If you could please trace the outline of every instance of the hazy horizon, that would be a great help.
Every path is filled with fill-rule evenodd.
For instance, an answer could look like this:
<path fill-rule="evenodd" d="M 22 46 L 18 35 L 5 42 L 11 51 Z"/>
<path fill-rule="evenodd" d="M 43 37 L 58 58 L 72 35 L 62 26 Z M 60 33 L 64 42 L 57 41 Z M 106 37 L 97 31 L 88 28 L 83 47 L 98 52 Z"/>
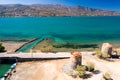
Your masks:
<path fill-rule="evenodd" d="M 26 4 L 17 3 L 13 4 L 0 4 L 1 5 L 58 5 L 71 6 L 81 6 L 91 8 L 104 10 L 112 11 L 116 11 L 120 12 L 120 10 L 113 10 L 100 8 L 91 7 L 80 5 L 71 5 L 59 4 L 40 4 L 42 3 L 36 4 Z"/>
<path fill-rule="evenodd" d="M 96 8 L 108 10 L 120 11 L 120 4 L 119 6 L 120 2 L 119 0 L 108 0 L 110 1 L 106 0 L 23 0 L 25 1 L 21 0 L 0 0 L 0 4 L 4 4 L 2 5 L 7 4 L 21 4 L 25 5 L 38 4 L 44 4 L 42 5 L 47 4 L 60 4 L 70 6 L 75 6 L 75 5 L 88 7 L 92 8 Z"/>

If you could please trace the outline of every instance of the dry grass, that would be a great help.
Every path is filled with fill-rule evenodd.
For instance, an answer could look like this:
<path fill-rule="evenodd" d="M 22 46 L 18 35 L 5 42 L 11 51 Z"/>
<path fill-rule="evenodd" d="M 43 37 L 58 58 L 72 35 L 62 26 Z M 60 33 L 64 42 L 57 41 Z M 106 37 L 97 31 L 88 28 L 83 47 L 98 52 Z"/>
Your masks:
<path fill-rule="evenodd" d="M 112 79 L 111 78 L 110 74 L 106 72 L 107 73 L 103 74 L 103 78 L 106 80 Z"/>

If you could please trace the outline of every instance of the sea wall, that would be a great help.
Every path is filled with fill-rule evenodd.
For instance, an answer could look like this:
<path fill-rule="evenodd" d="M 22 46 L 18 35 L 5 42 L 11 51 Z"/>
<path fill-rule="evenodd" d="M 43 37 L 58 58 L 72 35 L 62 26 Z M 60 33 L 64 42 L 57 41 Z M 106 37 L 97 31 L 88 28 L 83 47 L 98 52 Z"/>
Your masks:
<path fill-rule="evenodd" d="M 35 61 L 48 60 L 53 60 L 62 59 L 66 59 L 70 57 L 64 57 L 62 58 L 17 58 L 17 61 L 20 62 L 24 62 Z"/>
<path fill-rule="evenodd" d="M 10 57 L 3 57 L 5 58 L 0 58 L 0 64 L 11 64 L 19 62 L 24 62 L 35 61 L 48 60 L 53 60 L 62 59 L 66 59 L 70 57 L 65 57 L 59 58 L 55 57 L 57 58 L 17 58 L 19 57 L 14 58 L 16 57 L 12 58 L 14 57 L 8 58 Z"/>

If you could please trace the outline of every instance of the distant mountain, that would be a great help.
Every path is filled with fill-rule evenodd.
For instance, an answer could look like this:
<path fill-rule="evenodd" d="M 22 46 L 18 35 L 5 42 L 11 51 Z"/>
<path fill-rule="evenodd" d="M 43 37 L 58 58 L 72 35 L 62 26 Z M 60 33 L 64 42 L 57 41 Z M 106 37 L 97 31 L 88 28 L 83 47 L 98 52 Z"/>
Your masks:
<path fill-rule="evenodd" d="M 0 5 L 0 16 L 120 16 L 120 12 L 114 11 L 105 10 L 92 8 L 81 6 L 72 6 L 58 5 L 54 5 L 50 4 L 46 5 L 38 4 L 29 5 L 15 4 L 7 4 L 5 5 Z"/>

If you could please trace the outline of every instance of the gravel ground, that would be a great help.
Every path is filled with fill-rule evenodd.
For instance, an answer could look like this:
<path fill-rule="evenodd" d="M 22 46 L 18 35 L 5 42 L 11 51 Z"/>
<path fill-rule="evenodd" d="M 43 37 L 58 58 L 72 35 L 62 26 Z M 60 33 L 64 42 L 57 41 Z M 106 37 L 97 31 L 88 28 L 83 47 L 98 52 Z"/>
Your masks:
<path fill-rule="evenodd" d="M 65 73 L 62 68 L 63 68 L 64 65 L 69 62 L 69 59 L 60 59 L 58 60 L 53 60 L 43 61 L 33 62 L 29 62 L 19 63 L 16 68 L 16 73 L 12 74 L 11 80 L 84 80 L 79 78 L 73 78 Z M 86 52 L 82 53 L 82 64 L 85 64 L 90 61 L 91 63 L 92 61 L 95 65 L 95 69 L 100 71 L 100 73 L 99 74 L 95 74 L 89 78 L 88 79 L 84 79 L 85 80 L 101 80 L 103 74 L 107 72 L 110 73 L 111 76 L 113 80 L 120 80 L 120 60 L 118 60 L 114 62 L 110 62 L 103 60 L 100 59 L 92 55 L 92 52 Z"/>
<path fill-rule="evenodd" d="M 35 62 L 31 62 L 19 63 L 16 68 L 16 73 L 14 74 L 12 74 L 11 80 L 77 80 L 75 79 L 74 79 L 70 76 L 69 76 L 62 71 L 62 66 L 69 60 L 67 59 L 63 59 L 61 60 L 57 60 L 45 61 Z M 79 80 L 81 80 L 80 78 Z"/>
<path fill-rule="evenodd" d="M 120 60 L 118 60 L 114 62 L 110 62 L 103 60 L 100 59 L 95 56 L 92 55 L 92 53 L 88 53 L 90 54 L 86 53 L 81 54 L 83 55 L 83 64 L 86 64 L 86 62 L 90 62 L 89 61 L 94 63 L 95 65 L 95 69 L 100 71 L 100 73 L 92 76 L 92 77 L 87 80 L 101 80 L 103 74 L 107 72 L 108 73 L 110 74 L 113 80 L 120 80 L 120 68 L 119 70 L 120 66 Z"/>

